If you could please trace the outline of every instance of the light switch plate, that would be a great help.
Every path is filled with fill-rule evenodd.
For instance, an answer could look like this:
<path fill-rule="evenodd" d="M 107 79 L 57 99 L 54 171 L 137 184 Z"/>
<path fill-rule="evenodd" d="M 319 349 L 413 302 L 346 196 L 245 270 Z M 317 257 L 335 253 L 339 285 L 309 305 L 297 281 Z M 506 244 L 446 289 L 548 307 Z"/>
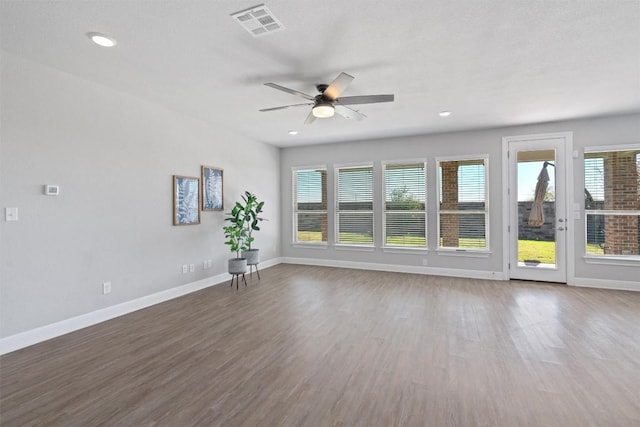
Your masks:
<path fill-rule="evenodd" d="M 11 208 L 6 208 L 5 211 L 5 219 L 7 222 L 12 221 L 18 221 L 18 209 L 17 207 L 13 207 Z"/>
<path fill-rule="evenodd" d="M 573 210 L 574 220 L 580 220 L 581 218 L 581 207 L 580 203 L 574 203 L 573 206 Z"/>

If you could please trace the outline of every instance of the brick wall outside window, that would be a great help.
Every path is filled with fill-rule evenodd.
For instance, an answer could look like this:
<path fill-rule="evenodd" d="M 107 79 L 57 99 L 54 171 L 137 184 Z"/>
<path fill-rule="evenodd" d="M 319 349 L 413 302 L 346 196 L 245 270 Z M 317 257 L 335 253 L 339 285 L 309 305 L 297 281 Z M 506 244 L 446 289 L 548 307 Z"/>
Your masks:
<path fill-rule="evenodd" d="M 489 249 L 488 234 L 487 166 L 488 162 L 488 158 L 438 160 L 440 200 L 438 216 L 439 220 L 438 227 L 438 247 L 447 249 L 480 250 L 485 250 Z"/>
<path fill-rule="evenodd" d="M 442 197 L 441 210 L 458 210 L 458 172 L 459 162 L 455 161 L 441 162 L 442 180 Z M 442 241 L 442 246 L 447 247 L 459 247 L 459 218 L 457 214 L 441 214 L 440 219 L 440 234 Z"/>
<path fill-rule="evenodd" d="M 639 226 L 640 206 L 640 150 L 623 150 L 593 153 L 585 153 L 585 183 L 592 186 L 591 190 L 587 189 L 590 193 L 602 194 L 602 200 L 587 201 L 585 205 L 587 220 L 590 215 L 593 219 L 587 223 L 587 253 L 593 255 L 611 255 L 636 256 L 640 255 L 640 230 Z M 593 166 L 587 159 L 600 159 L 601 170 Z M 598 227 L 588 225 L 595 224 L 594 219 L 599 219 Z M 599 251 L 592 241 L 599 246 Z"/>

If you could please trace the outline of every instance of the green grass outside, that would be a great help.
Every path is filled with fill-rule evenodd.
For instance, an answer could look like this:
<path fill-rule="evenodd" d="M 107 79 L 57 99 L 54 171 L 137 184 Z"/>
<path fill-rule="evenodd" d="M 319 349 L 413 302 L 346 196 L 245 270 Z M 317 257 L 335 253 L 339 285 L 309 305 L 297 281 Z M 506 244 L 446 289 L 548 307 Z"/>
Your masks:
<path fill-rule="evenodd" d="M 518 240 L 518 261 L 523 262 L 527 260 L 537 261 L 544 264 L 555 264 L 555 251 L 556 243 L 553 241 L 544 241 Z"/>
<path fill-rule="evenodd" d="M 533 260 L 546 264 L 555 264 L 555 242 L 551 241 L 543 241 L 521 240 L 518 243 L 518 261 Z M 425 238 L 414 236 L 387 236 L 386 244 L 392 246 L 425 247 Z M 371 236 L 355 233 L 340 233 L 340 241 L 359 244 L 369 244 L 373 243 Z M 485 239 L 459 238 L 459 247 L 467 249 L 478 248 L 485 248 Z M 299 231 L 298 236 L 298 242 L 322 242 L 322 232 Z M 603 249 L 597 244 L 588 244 L 587 254 L 604 254 Z"/>
<path fill-rule="evenodd" d="M 535 260 L 547 264 L 555 264 L 555 241 L 542 241 L 520 240 L 518 242 L 518 261 L 523 262 L 526 260 Z M 588 244 L 587 254 L 596 254 L 600 255 L 604 254 L 603 249 L 597 244 Z"/>
<path fill-rule="evenodd" d="M 341 232 L 339 235 L 339 241 L 342 243 L 365 244 L 373 244 L 373 236 L 365 234 L 358 233 L 354 233 Z"/>
<path fill-rule="evenodd" d="M 426 241 L 425 237 L 413 236 L 386 236 L 386 244 L 392 246 L 422 247 L 422 248 L 426 247 Z"/>
<path fill-rule="evenodd" d="M 588 244 L 587 247 L 587 254 L 592 255 L 604 255 L 604 248 L 602 247 L 598 244 Z"/>
<path fill-rule="evenodd" d="M 322 232 L 304 231 L 298 231 L 298 235 L 297 240 L 299 242 L 322 242 Z"/>
<path fill-rule="evenodd" d="M 426 247 L 426 241 L 424 237 L 410 236 L 387 236 L 387 245 L 401 245 L 413 247 Z M 340 233 L 340 241 L 345 242 L 359 244 L 369 244 L 373 243 L 372 236 L 355 233 Z M 298 231 L 298 242 L 322 242 L 322 232 L 302 231 Z"/>
<path fill-rule="evenodd" d="M 458 246 L 455 248 L 470 249 L 486 249 L 486 240 L 483 238 L 458 238 Z M 443 238 L 440 238 L 439 245 L 440 243 L 440 247 L 445 247 Z M 446 247 L 449 248 L 454 248 L 452 247 Z"/>

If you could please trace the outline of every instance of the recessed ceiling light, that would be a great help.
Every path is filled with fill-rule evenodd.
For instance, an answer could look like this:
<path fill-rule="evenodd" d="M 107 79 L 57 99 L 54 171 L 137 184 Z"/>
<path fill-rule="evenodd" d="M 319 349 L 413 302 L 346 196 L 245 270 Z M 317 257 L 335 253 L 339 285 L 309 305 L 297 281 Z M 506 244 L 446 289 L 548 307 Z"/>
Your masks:
<path fill-rule="evenodd" d="M 96 44 L 103 47 L 113 47 L 117 44 L 116 40 L 110 37 L 103 34 L 92 32 L 87 34 L 90 39 Z"/>
<path fill-rule="evenodd" d="M 442 117 L 447 117 L 451 115 L 451 112 L 449 111 L 442 111 L 438 114 Z"/>
<path fill-rule="evenodd" d="M 288 134 L 291 135 L 297 135 L 298 133 L 298 131 L 296 130 L 292 130 L 288 131 Z"/>

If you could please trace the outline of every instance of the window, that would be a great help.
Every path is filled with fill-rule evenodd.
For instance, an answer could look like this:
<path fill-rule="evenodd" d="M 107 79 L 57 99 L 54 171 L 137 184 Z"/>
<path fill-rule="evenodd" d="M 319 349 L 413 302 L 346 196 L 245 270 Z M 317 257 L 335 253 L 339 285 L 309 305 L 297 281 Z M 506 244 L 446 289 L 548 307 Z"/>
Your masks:
<path fill-rule="evenodd" d="M 488 231 L 487 167 L 488 158 L 482 158 L 438 160 L 439 184 L 438 232 L 438 248 L 464 250 L 489 250 Z"/>
<path fill-rule="evenodd" d="M 319 168 L 293 169 L 294 196 L 294 243 L 327 243 L 327 174 L 326 167 Z"/>
<path fill-rule="evenodd" d="M 426 177 L 425 173 L 426 167 L 424 162 L 396 164 L 391 163 L 383 164 L 384 176 L 383 204 L 384 226 L 384 245 L 392 247 L 426 248 Z"/>
<path fill-rule="evenodd" d="M 362 166 L 336 167 L 336 243 L 341 244 L 373 246 L 373 168 L 371 164 Z"/>
<path fill-rule="evenodd" d="M 586 252 L 589 256 L 604 257 L 611 256 L 640 257 L 640 146 L 617 149 L 602 149 L 586 150 L 584 157 L 585 206 Z"/>

